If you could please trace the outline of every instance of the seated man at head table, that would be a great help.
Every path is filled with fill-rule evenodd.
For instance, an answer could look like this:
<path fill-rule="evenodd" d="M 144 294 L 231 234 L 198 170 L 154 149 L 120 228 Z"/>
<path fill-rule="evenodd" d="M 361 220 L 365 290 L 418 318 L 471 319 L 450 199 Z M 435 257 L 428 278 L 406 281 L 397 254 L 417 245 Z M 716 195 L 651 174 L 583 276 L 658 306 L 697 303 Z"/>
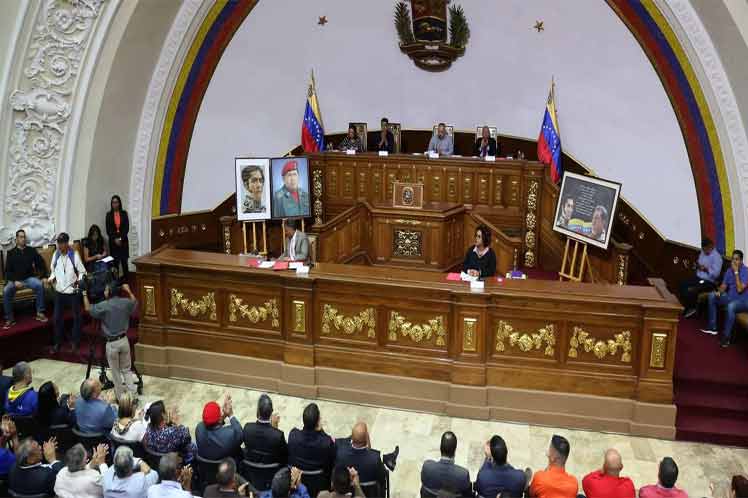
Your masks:
<path fill-rule="evenodd" d="M 284 235 L 286 239 L 285 248 L 279 259 L 286 261 L 301 261 L 306 262 L 309 258 L 309 241 L 307 235 L 300 230 L 300 222 L 297 220 L 286 220 L 284 230 Z"/>
<path fill-rule="evenodd" d="M 453 141 L 453 137 L 447 134 L 446 125 L 443 123 L 438 123 L 437 132 L 431 139 L 428 146 L 428 152 L 435 152 L 441 155 L 449 156 L 453 154 L 454 145 Z"/>
<path fill-rule="evenodd" d="M 491 231 L 484 225 L 480 225 L 476 228 L 475 235 L 475 245 L 470 248 L 467 252 L 463 264 L 463 271 L 474 277 L 482 278 L 494 276 L 496 273 L 496 255 L 490 246 L 491 240 Z"/>
<path fill-rule="evenodd" d="M 361 138 L 358 135 L 357 131 L 355 127 L 349 124 L 349 126 L 347 134 L 340 143 L 338 148 L 340 151 L 353 150 L 357 152 L 363 152 L 363 147 Z"/>
<path fill-rule="evenodd" d="M 380 135 L 376 143 L 372 149 L 378 151 L 386 151 L 391 154 L 394 150 L 394 136 L 389 129 L 389 123 L 388 118 L 384 117 L 381 120 L 381 128 Z"/>
<path fill-rule="evenodd" d="M 497 156 L 499 152 L 499 147 L 496 139 L 490 137 L 490 130 L 488 126 L 483 126 L 482 131 L 482 136 L 475 142 L 473 155 L 483 158 L 487 156 Z"/>

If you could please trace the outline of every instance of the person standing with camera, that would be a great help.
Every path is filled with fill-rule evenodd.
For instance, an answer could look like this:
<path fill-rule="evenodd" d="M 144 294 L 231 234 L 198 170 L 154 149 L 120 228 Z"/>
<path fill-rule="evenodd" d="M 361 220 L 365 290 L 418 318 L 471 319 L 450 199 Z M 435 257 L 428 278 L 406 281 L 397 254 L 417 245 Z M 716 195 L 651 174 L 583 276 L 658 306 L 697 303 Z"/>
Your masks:
<path fill-rule="evenodd" d="M 56 240 L 57 248 L 52 259 L 50 277 L 44 282 L 50 285 L 54 284 L 55 293 L 54 300 L 54 324 L 55 332 L 52 353 L 58 353 L 64 338 L 64 326 L 63 311 L 66 306 L 72 308 L 73 316 L 72 351 L 75 352 L 79 347 L 81 335 L 81 316 L 80 299 L 78 288 L 81 278 L 87 273 L 78 253 L 69 244 L 70 240 L 69 235 L 63 232 L 59 234 Z"/>
<path fill-rule="evenodd" d="M 130 345 L 127 336 L 130 318 L 135 309 L 137 301 L 128 284 L 121 286 L 127 297 L 120 297 L 112 283 L 104 289 L 104 300 L 92 305 L 89 300 L 87 291 L 83 291 L 83 300 L 85 308 L 93 318 L 101 320 L 102 328 L 106 342 L 106 358 L 111 369 L 116 397 L 118 401 L 125 391 L 131 392 L 135 397 L 137 393 L 131 370 L 132 366 Z"/>

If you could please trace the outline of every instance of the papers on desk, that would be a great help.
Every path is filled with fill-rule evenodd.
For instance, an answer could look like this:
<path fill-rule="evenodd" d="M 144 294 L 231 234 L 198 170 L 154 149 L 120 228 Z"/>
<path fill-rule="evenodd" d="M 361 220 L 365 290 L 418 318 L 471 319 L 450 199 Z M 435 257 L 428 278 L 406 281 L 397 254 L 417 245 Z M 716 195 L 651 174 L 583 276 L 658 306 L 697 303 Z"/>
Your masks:
<path fill-rule="evenodd" d="M 496 160 L 496 156 L 486 155 L 485 157 L 484 155 L 484 160 L 487 162 L 495 162 Z"/>
<path fill-rule="evenodd" d="M 354 149 L 346 149 L 345 153 L 347 154 L 345 155 L 354 155 L 356 154 L 356 150 Z"/>
<path fill-rule="evenodd" d="M 381 151 L 379 151 L 378 154 L 380 156 L 388 156 L 389 154 L 389 152 L 385 150 Z"/>
<path fill-rule="evenodd" d="M 460 275 L 461 280 L 464 281 L 471 282 L 480 280 L 478 279 L 480 278 L 476 276 L 472 276 L 465 272 L 461 272 Z"/>
<path fill-rule="evenodd" d="M 439 154 L 437 152 L 433 151 L 428 151 L 427 154 L 428 158 L 433 159 L 437 159 L 439 158 Z"/>
<path fill-rule="evenodd" d="M 476 276 L 472 276 L 465 272 L 458 273 L 448 273 L 446 277 L 446 281 L 460 281 L 471 282 L 471 284 L 474 282 L 480 282 L 481 284 L 484 283 L 478 279 L 480 278 Z"/>
<path fill-rule="evenodd" d="M 269 269 L 274 268 L 275 262 L 271 261 L 264 261 L 260 263 L 259 263 L 258 267 L 261 269 Z"/>
<path fill-rule="evenodd" d="M 472 280 L 474 281 L 470 281 L 470 290 L 473 292 L 482 292 L 484 289 L 485 285 L 484 281 L 480 280 Z"/>
<path fill-rule="evenodd" d="M 304 266 L 303 263 L 303 262 L 298 261 L 300 262 L 293 261 L 295 262 L 290 262 L 288 266 L 289 269 L 295 270 L 302 266 Z"/>
<path fill-rule="evenodd" d="M 289 264 L 287 261 L 283 261 L 277 260 L 279 261 L 275 261 L 272 267 L 272 269 L 276 271 L 281 270 L 286 270 L 289 268 Z"/>
<path fill-rule="evenodd" d="M 109 263 L 115 260 L 114 259 L 112 256 L 108 256 L 106 257 L 101 259 L 100 261 L 104 263 Z"/>

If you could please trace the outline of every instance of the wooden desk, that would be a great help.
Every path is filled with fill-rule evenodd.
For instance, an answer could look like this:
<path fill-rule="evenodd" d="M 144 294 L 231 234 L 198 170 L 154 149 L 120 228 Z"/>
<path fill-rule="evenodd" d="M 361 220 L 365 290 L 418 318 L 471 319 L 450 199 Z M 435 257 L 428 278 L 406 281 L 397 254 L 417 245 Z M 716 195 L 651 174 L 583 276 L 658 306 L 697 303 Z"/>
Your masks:
<path fill-rule="evenodd" d="M 249 268 L 240 256 L 165 248 L 135 261 L 143 308 L 137 352 L 138 364 L 146 373 L 244 385 L 310 397 L 317 396 L 484 418 L 504 419 L 673 437 L 675 409 L 672 404 L 672 383 L 679 305 L 661 284 L 645 287 L 565 283 L 554 281 L 488 281 L 484 293 L 471 293 L 467 284 L 446 282 L 444 274 L 421 270 L 400 270 L 352 265 L 320 264 L 307 276 Z"/>

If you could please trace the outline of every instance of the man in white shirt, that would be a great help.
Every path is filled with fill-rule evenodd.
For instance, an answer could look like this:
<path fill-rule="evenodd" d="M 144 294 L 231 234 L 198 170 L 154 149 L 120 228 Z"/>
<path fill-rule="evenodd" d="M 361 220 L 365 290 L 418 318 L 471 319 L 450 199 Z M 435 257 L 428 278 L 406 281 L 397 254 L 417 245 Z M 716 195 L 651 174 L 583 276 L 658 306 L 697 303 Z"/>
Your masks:
<path fill-rule="evenodd" d="M 108 451 L 107 445 L 101 444 L 96 447 L 90 462 L 86 466 L 86 450 L 82 444 L 77 444 L 66 452 L 65 457 L 66 466 L 57 475 L 54 490 L 57 497 L 62 498 L 103 498 L 102 475 L 108 468 L 104 462 Z"/>
<path fill-rule="evenodd" d="M 178 469 L 178 457 L 177 453 L 173 452 L 161 457 L 159 464 L 159 474 L 161 478 L 160 484 L 152 486 L 148 489 L 147 498 L 192 498 L 191 489 L 192 471 L 189 465 L 184 467 L 180 472 Z"/>
<path fill-rule="evenodd" d="M 158 472 L 152 471 L 145 461 L 139 459 L 137 473 L 135 467 L 135 461 L 132 450 L 126 446 L 119 446 L 116 451 L 113 460 L 113 465 L 103 474 L 103 482 L 104 498 L 146 498 L 148 489 L 159 481 Z"/>
<path fill-rule="evenodd" d="M 54 344 L 52 350 L 53 354 L 58 352 L 64 339 L 64 328 L 63 312 L 65 307 L 71 307 L 73 315 L 72 352 L 79 349 L 81 333 L 81 297 L 78 291 L 78 285 L 86 272 L 85 268 L 78 253 L 69 244 L 70 240 L 69 235 L 63 232 L 57 238 L 57 249 L 53 256 L 50 271 L 50 277 L 46 280 L 50 285 L 54 285 L 55 292 L 54 303 L 54 325 L 55 329 Z"/>

